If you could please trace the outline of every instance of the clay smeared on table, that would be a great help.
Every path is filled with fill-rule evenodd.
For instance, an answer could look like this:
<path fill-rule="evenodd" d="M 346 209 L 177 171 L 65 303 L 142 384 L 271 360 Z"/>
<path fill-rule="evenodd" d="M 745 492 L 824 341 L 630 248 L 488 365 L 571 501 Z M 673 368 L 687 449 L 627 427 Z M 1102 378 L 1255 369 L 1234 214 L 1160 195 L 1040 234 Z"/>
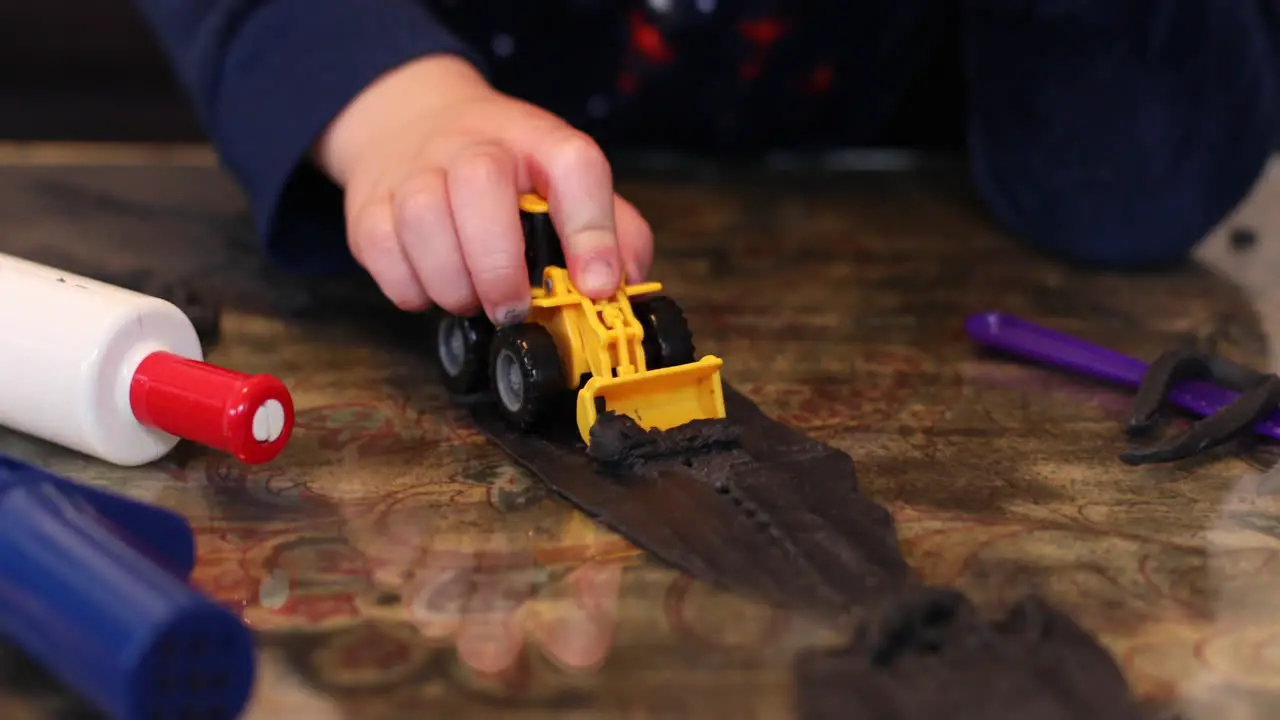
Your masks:
<path fill-rule="evenodd" d="M 952 589 L 911 588 L 873 607 L 846 647 L 805 653 L 797 660 L 797 706 L 804 720 L 847 720 L 851 718 L 875 718 L 879 720 L 1002 720 L 1090 718 L 1097 720 L 1123 720 L 1140 716 L 1120 668 L 1084 629 L 1037 597 L 1027 597 L 1014 604 L 1000 620 L 984 620 L 963 593 Z"/>
<path fill-rule="evenodd" d="M 698 420 L 666 431 L 643 428 L 631 418 L 607 410 L 599 416 L 590 433 L 591 442 L 586 451 L 604 468 L 613 472 L 639 471 L 647 461 L 677 458 L 688 464 L 696 457 L 710 452 L 731 450 L 740 446 L 741 433 L 737 427 L 722 419 Z"/>
<path fill-rule="evenodd" d="M 767 418 L 749 399 L 725 385 L 728 421 L 699 421 L 671 431 L 643 431 L 631 421 L 613 416 L 596 430 L 603 443 L 589 451 L 570 422 L 552 425 L 530 434 L 511 430 L 489 402 L 468 402 L 478 428 L 554 491 L 589 515 L 668 564 L 695 577 L 783 605 L 830 614 L 843 614 L 852 602 L 864 602 L 901 582 L 910 572 L 899 550 L 891 517 L 885 509 L 861 496 L 850 457 Z"/>
<path fill-rule="evenodd" d="M 900 550 L 890 512 L 860 493 L 851 456 L 771 419 L 750 400 L 725 383 L 727 419 L 698 421 L 666 431 L 646 430 L 630 419 L 607 412 L 598 419 L 588 449 L 569 422 L 528 435 L 511 430 L 488 402 L 469 402 L 472 416 L 481 431 L 573 505 L 669 565 L 702 580 L 784 606 L 824 616 L 856 629 L 847 647 L 803 653 L 796 662 L 797 709 L 803 719 L 862 717 L 897 720 L 945 717 L 998 720 L 1028 717 L 1118 720 L 1141 716 L 1118 666 L 1088 633 L 1036 596 L 1022 599 L 1000 623 L 982 621 L 960 591 L 925 587 L 916 582 Z"/>

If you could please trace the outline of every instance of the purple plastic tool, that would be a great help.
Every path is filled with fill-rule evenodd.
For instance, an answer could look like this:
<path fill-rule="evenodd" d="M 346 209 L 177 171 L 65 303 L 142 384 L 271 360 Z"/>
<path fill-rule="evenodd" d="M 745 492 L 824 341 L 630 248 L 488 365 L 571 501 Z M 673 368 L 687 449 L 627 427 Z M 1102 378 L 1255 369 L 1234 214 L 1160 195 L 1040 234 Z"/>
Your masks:
<path fill-rule="evenodd" d="M 1149 364 L 1140 360 L 1005 313 L 986 312 L 970 316 L 965 323 L 966 331 L 972 340 L 982 346 L 1023 359 L 1135 389 L 1140 386 Z M 1192 413 L 1205 416 L 1218 412 L 1236 399 L 1237 393 L 1210 383 L 1189 380 L 1176 384 L 1168 395 L 1169 401 Z M 1253 429 L 1259 434 L 1280 440 L 1280 411 L 1269 416 Z"/>

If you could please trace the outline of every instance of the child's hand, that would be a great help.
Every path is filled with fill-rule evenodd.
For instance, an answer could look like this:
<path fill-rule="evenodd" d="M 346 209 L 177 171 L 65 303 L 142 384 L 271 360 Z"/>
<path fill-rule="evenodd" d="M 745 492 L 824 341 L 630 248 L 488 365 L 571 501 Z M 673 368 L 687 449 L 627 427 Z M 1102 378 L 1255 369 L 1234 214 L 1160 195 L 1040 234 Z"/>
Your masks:
<path fill-rule="evenodd" d="M 319 140 L 315 155 L 319 165 L 345 190 L 348 237 L 355 258 L 369 271 L 387 297 L 405 310 L 420 310 L 435 304 L 455 314 L 468 315 L 482 309 L 500 325 L 521 319 L 528 311 L 530 296 L 518 202 L 519 193 L 536 192 L 547 198 L 552 219 L 561 237 L 570 275 L 582 293 L 597 299 L 613 293 L 621 281 L 639 282 L 647 273 L 652 257 L 652 232 L 635 207 L 614 194 L 610 164 L 593 140 L 554 115 L 493 90 L 469 64 L 455 57 L 439 56 L 411 62 L 375 81 L 341 112 Z"/>

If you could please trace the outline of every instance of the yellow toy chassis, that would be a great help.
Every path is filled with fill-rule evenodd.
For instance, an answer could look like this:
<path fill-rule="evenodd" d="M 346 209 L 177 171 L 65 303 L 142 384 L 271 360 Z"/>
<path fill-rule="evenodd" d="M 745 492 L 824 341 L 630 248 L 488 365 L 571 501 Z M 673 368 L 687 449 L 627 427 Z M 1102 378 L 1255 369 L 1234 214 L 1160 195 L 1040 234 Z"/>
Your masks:
<path fill-rule="evenodd" d="M 695 420 L 725 418 L 720 359 L 711 355 L 695 360 L 691 334 L 679 306 L 661 294 L 661 283 L 652 282 L 622 287 L 610 298 L 596 302 L 578 292 L 571 282 L 544 200 L 528 194 L 520 199 L 531 281 L 531 310 L 526 322 L 495 329 L 482 317 L 460 318 L 439 312 L 437 322 L 437 354 L 449 389 L 462 394 L 490 389 L 507 421 L 524 432 L 539 423 L 556 421 L 547 414 L 562 393 L 577 389 L 577 425 L 583 441 L 590 445 L 590 431 L 604 410 L 627 416 L 646 429 L 670 429 Z"/>

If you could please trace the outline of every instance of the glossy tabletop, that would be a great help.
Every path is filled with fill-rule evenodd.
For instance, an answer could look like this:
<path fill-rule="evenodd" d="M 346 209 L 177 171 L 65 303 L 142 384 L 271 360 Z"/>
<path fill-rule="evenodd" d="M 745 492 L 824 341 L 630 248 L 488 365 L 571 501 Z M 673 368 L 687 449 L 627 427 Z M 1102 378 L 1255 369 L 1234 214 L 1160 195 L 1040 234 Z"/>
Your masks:
<path fill-rule="evenodd" d="M 1189 335 L 1220 332 L 1229 353 L 1262 369 L 1275 369 L 1280 329 L 1280 210 L 1279 174 L 1240 213 L 1259 240 L 1233 244 L 1226 229 L 1207 240 L 1196 267 L 1135 277 L 1073 269 L 1028 252 L 988 224 L 955 172 L 900 168 L 823 174 L 806 169 L 771 175 L 646 170 L 623 174 L 622 190 L 649 217 L 659 240 L 654 273 L 686 310 L 700 350 L 724 357 L 726 378 L 776 417 L 852 454 L 865 492 L 894 511 L 907 561 L 930 583 L 959 586 L 992 608 L 1039 591 L 1100 636 L 1144 698 L 1184 701 L 1192 718 L 1280 717 L 1280 477 L 1267 470 L 1279 454 L 1267 448 L 1176 465 L 1134 468 L 1119 463 L 1130 395 L 976 353 L 962 332 L 965 315 L 990 308 L 1009 311 L 1147 359 Z M 0 249 L 92 275 L 144 269 L 198 277 L 221 289 L 229 308 L 213 361 L 245 372 L 273 372 L 291 386 L 299 412 L 294 440 L 279 460 L 258 468 L 185 447 L 155 466 L 121 470 L 11 433 L 0 433 L 0 449 L 81 481 L 122 491 L 184 512 L 198 530 L 200 587 L 240 609 L 259 634 L 264 659 L 249 719 L 789 717 L 792 694 L 789 663 L 796 649 L 841 640 L 828 627 L 704 585 L 667 569 L 549 494 L 478 434 L 438 388 L 414 319 L 389 313 L 365 285 L 313 284 L 276 276 L 255 254 L 241 196 L 200 149 L 0 147 Z M 10 653 L 0 664 L 0 717 L 70 717 L 75 705 Z"/>

